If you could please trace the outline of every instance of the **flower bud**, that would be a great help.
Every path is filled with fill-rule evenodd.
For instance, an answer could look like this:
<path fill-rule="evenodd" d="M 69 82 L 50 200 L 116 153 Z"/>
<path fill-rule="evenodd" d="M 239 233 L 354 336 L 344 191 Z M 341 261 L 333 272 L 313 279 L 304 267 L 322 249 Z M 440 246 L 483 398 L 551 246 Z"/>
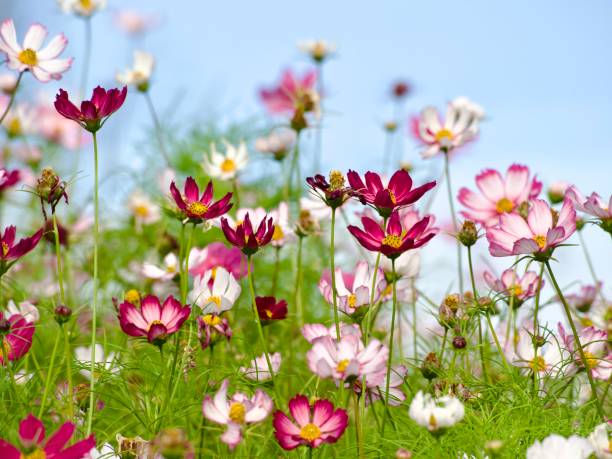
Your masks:
<path fill-rule="evenodd" d="M 518 214 L 524 218 L 525 219 L 529 218 L 528 217 L 529 209 L 529 203 L 526 201 L 520 204 L 517 210 Z"/>
<path fill-rule="evenodd" d="M 490 440 L 485 443 L 484 448 L 485 452 L 492 458 L 498 457 L 502 450 L 504 446 L 504 443 L 500 440 Z"/>
<path fill-rule="evenodd" d="M 441 325 L 446 328 L 451 328 L 455 321 L 455 315 L 451 308 L 445 304 L 442 304 L 439 308 L 438 316 L 438 320 Z"/>
<path fill-rule="evenodd" d="M 42 171 L 40 176 L 37 180 L 36 190 L 38 194 L 44 201 L 53 202 L 57 200 L 57 192 L 60 198 L 63 191 L 60 186 L 60 178 L 51 167 L 45 167 Z"/>
<path fill-rule="evenodd" d="M 309 210 L 305 209 L 301 209 L 299 215 L 298 220 L 296 226 L 296 231 L 297 235 L 303 237 L 317 233 L 319 229 L 318 223 L 313 217 Z"/>
<path fill-rule="evenodd" d="M 557 204 L 563 202 L 565 195 L 565 193 L 569 185 L 567 182 L 562 181 L 558 181 L 551 184 L 548 189 L 547 193 L 549 201 L 553 204 Z"/>
<path fill-rule="evenodd" d="M 423 375 L 426 379 L 431 380 L 437 377 L 439 373 L 440 369 L 440 363 L 437 356 L 435 352 L 430 352 L 425 358 L 420 368 Z"/>
<path fill-rule="evenodd" d="M 297 133 L 308 127 L 308 122 L 305 116 L 303 109 L 297 109 L 291 119 L 290 124 L 291 128 Z"/>
<path fill-rule="evenodd" d="M 389 122 L 385 122 L 383 126 L 385 131 L 389 133 L 392 133 L 396 131 L 398 126 L 397 127 L 397 123 L 394 121 L 387 121 Z"/>
<path fill-rule="evenodd" d="M 393 96 L 398 99 L 400 99 L 406 97 L 410 92 L 412 88 L 411 87 L 407 82 L 401 81 L 397 81 L 399 82 L 394 83 L 392 89 Z"/>
<path fill-rule="evenodd" d="M 474 245 L 478 239 L 478 232 L 475 225 L 473 221 L 467 220 L 464 221 L 461 229 L 457 235 L 458 240 L 466 247 L 470 247 Z"/>
<path fill-rule="evenodd" d="M 55 317 L 56 322 L 61 325 L 69 321 L 72 315 L 72 309 L 64 305 L 58 305 L 55 309 L 54 311 Z"/>
<path fill-rule="evenodd" d="M 584 220 L 580 218 L 576 218 L 576 229 L 577 231 L 581 231 L 584 228 L 585 224 Z"/>
<path fill-rule="evenodd" d="M 535 334 L 532 338 L 532 343 L 537 347 L 542 347 L 546 343 L 546 339 L 541 335 L 537 335 L 536 337 Z"/>
<path fill-rule="evenodd" d="M 414 166 L 413 165 L 410 161 L 404 160 L 405 161 L 400 161 L 400 169 L 401 169 L 407 172 L 411 172 L 414 170 Z"/>
<path fill-rule="evenodd" d="M 464 336 L 455 336 L 453 339 L 452 344 L 455 349 L 459 350 L 463 349 L 467 346 L 467 342 Z"/>

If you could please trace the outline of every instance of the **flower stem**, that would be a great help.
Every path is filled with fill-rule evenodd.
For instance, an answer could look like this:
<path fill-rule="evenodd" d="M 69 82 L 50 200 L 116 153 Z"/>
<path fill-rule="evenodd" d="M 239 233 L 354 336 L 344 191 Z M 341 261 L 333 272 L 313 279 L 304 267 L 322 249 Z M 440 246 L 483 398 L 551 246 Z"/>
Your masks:
<path fill-rule="evenodd" d="M 351 387 L 352 396 L 355 415 L 355 421 L 356 433 L 358 448 L 359 458 L 364 459 L 365 457 L 363 436 L 362 423 L 360 417 L 360 409 L 357 394 L 353 387 Z M 365 396 L 365 390 L 362 390 L 362 396 Z"/>
<path fill-rule="evenodd" d="M 0 124 L 3 124 L 2 123 L 9 112 L 14 102 L 16 94 L 22 78 L 24 72 L 20 72 L 15 86 L 12 92 L 8 103 L 3 113 L 0 117 Z"/>
<path fill-rule="evenodd" d="M 334 312 L 334 320 L 337 338 L 340 341 L 340 331 L 337 301 L 336 283 L 335 276 L 335 232 L 336 212 L 336 208 L 332 208 L 331 227 L 330 255 L 331 275 L 332 289 L 332 293 Z"/>
<path fill-rule="evenodd" d="M 58 331 L 56 337 L 49 364 L 48 372 L 46 378 L 38 415 L 37 418 L 41 418 L 44 412 L 45 406 L 49 391 L 50 386 L 50 382 L 55 369 L 54 366 L 57 350 L 59 344 L 60 338 L 60 334 Z"/>
<path fill-rule="evenodd" d="M 484 354 L 484 347 L 482 329 L 481 320 L 479 314 L 476 317 L 478 321 L 479 351 L 480 357 L 484 380 L 488 382 L 488 374 Z M 478 294 L 476 289 L 473 271 L 472 259 L 471 254 L 471 247 L 467 246 L 468 254 L 468 261 L 470 277 L 474 299 L 475 306 L 478 307 Z"/>
<path fill-rule="evenodd" d="M 93 413 L 95 409 L 95 401 L 94 397 L 95 381 L 94 375 L 95 371 L 95 351 L 96 337 L 97 315 L 98 289 L 98 256 L 99 234 L 99 173 L 98 150 L 97 136 L 95 132 L 93 133 L 94 159 L 94 241 L 93 266 L 93 291 L 92 314 L 91 354 L 90 370 L 91 374 L 90 385 L 89 402 L 86 433 L 90 436 L 92 429 L 93 417 Z"/>
<path fill-rule="evenodd" d="M 272 281 L 271 296 L 275 296 L 278 280 L 280 265 L 280 247 L 275 247 L 275 258 L 273 276 Z"/>
<path fill-rule="evenodd" d="M 170 162 L 163 136 L 163 130 L 158 116 L 156 111 L 151 97 L 148 90 L 144 92 L 144 96 L 148 106 L 154 125 L 157 139 L 159 146 L 160 151 L 167 165 L 169 166 Z"/>
<path fill-rule="evenodd" d="M 397 303 L 396 280 L 395 259 L 392 259 L 392 267 L 393 285 L 392 289 L 393 293 L 392 307 L 391 326 L 389 340 L 389 355 L 387 365 L 387 369 L 385 389 L 385 406 L 388 412 L 389 391 L 390 385 L 391 369 L 393 357 L 394 336 L 395 326 L 395 322 Z M 384 435 L 384 430 L 386 422 L 388 416 L 386 415 L 383 420 L 382 429 L 382 435 Z"/>
<path fill-rule="evenodd" d="M 62 305 L 65 305 L 65 295 L 63 278 L 63 274 L 61 262 L 60 242 L 56 216 L 54 212 L 52 215 L 52 220 L 54 233 L 55 247 L 57 263 L 57 269 L 58 281 L 60 292 L 60 300 Z"/>
<path fill-rule="evenodd" d="M 448 335 L 448 328 L 444 327 L 444 333 L 441 348 L 440 355 L 439 359 L 441 364 L 443 363 L 443 359 L 445 351 Z M 415 363 L 416 361 L 416 356 L 415 358 Z"/>
<path fill-rule="evenodd" d="M 317 79 L 316 83 L 317 87 L 317 91 L 320 97 L 319 100 L 319 107 L 320 115 L 315 133 L 314 167 L 314 173 L 318 173 L 321 169 L 322 151 L 322 139 L 323 117 L 323 104 L 322 100 L 323 88 L 323 62 L 317 62 Z"/>
<path fill-rule="evenodd" d="M 72 355 L 68 332 L 67 328 L 64 323 L 62 326 L 62 330 L 64 337 L 64 349 L 66 361 L 66 373 L 68 389 L 69 411 L 69 418 L 72 418 L 73 414 L 73 405 L 72 401 L 73 393 L 72 368 Z M 91 377 L 93 378 L 93 373 Z"/>
<path fill-rule="evenodd" d="M 444 152 L 444 165 L 447 188 L 447 192 L 452 220 L 454 233 L 457 234 L 459 230 L 455 213 L 452 189 L 449 164 L 449 152 Z M 458 273 L 459 293 L 462 294 L 463 292 L 462 261 L 462 253 L 460 241 L 457 238 L 457 259 Z"/>
<path fill-rule="evenodd" d="M 232 178 L 232 188 L 236 209 L 240 209 L 240 199 L 238 183 L 237 177 Z"/>
<path fill-rule="evenodd" d="M 288 176 L 287 179 L 287 184 L 288 194 L 291 200 L 294 194 L 293 183 L 293 177 L 297 172 L 297 185 L 299 188 L 299 156 L 300 130 L 295 130 L 296 136 L 293 154 Z"/>
<path fill-rule="evenodd" d="M 538 347 L 537 338 L 539 334 L 539 327 L 538 316 L 541 293 L 542 284 L 542 280 L 545 266 L 542 262 L 538 280 L 537 289 L 535 299 L 534 313 L 533 320 L 533 335 L 532 337 L 534 349 L 534 361 L 536 361 Z M 533 376 L 534 390 L 537 394 L 538 386 L 538 372 L 534 369 Z"/>
<path fill-rule="evenodd" d="M 603 409 L 597 395 L 596 387 L 588 363 L 584 350 L 581 343 L 567 302 L 560 288 L 554 275 L 548 260 L 544 262 L 545 264 L 556 292 L 563 306 L 568 321 L 572 330 L 575 345 L 577 346 L 583 364 L 591 387 L 593 400 L 595 404 L 599 415 L 605 422 L 606 418 Z"/>
<path fill-rule="evenodd" d="M 300 328 L 304 325 L 304 315 L 302 299 L 301 291 L 302 275 L 302 259 L 303 237 L 299 236 L 298 239 L 297 264 L 295 285 L 294 296 L 294 304 L 296 307 L 298 318 L 298 324 Z"/>
<path fill-rule="evenodd" d="M 416 293 L 414 287 L 414 279 L 411 279 L 410 285 L 411 305 L 413 316 L 412 330 L 413 334 L 413 349 L 414 361 L 416 365 L 418 353 L 417 349 L 418 345 L 417 343 L 418 339 L 417 324 L 417 314 Z"/>

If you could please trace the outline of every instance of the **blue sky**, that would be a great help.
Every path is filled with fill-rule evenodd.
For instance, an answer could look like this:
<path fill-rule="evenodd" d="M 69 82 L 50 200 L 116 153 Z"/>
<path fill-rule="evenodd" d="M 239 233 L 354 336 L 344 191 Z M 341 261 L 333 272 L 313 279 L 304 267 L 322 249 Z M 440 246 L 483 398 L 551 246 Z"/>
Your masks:
<path fill-rule="evenodd" d="M 405 1 L 356 2 L 320 0 L 291 4 L 285 1 L 236 2 L 141 0 L 109 0 L 109 11 L 94 18 L 94 63 L 89 82 L 111 84 L 114 73 L 131 62 L 131 50 L 136 47 L 155 53 L 159 62 L 152 93 L 160 110 L 177 118 L 191 116 L 203 117 L 214 111 L 223 120 L 248 117 L 262 112 L 255 94 L 260 85 L 274 82 L 281 69 L 289 65 L 304 68 L 307 64 L 295 49 L 297 39 L 324 38 L 338 44 L 339 56 L 325 67 L 329 114 L 324 139 L 325 165 L 331 168 L 379 169 L 383 140 L 380 124 L 392 110 L 386 95 L 389 82 L 401 76 L 412 80 L 415 90 L 406 107 L 411 113 L 430 103 L 442 107 L 448 100 L 463 94 L 485 107 L 489 121 L 483 124 L 481 138 L 453 166 L 454 186 L 473 185 L 473 176 L 484 167 L 505 168 L 514 161 L 528 164 L 546 182 L 563 179 L 574 182 L 586 192 L 595 190 L 608 197 L 611 191 L 612 108 L 611 61 L 612 30 L 609 25 L 612 3 L 606 0 L 583 2 L 557 0 L 492 2 L 483 0 L 425 2 Z M 60 84 L 77 86 L 81 68 L 83 21 L 61 14 L 53 0 L 0 0 L 1 12 L 14 15 L 21 32 L 33 20 L 49 25 L 51 32 L 65 32 L 71 41 L 67 53 L 76 57 L 74 71 Z M 127 103 L 129 108 L 112 120 L 121 127 L 120 146 L 115 139 L 101 141 L 120 150 L 125 163 L 133 162 L 133 146 L 149 123 L 142 98 L 132 94 Z M 113 27 L 110 10 L 132 8 L 159 15 L 162 24 L 137 43 L 132 42 Z M 590 230 L 597 269 L 601 273 L 612 273 L 609 236 Z M 584 279 L 588 278 L 577 248 L 565 281 L 578 271 Z M 405 140 L 406 156 L 422 166 L 412 140 Z M 179 108 L 172 106 L 179 91 L 186 91 Z M 439 198 L 434 211 L 446 213 L 445 201 Z"/>

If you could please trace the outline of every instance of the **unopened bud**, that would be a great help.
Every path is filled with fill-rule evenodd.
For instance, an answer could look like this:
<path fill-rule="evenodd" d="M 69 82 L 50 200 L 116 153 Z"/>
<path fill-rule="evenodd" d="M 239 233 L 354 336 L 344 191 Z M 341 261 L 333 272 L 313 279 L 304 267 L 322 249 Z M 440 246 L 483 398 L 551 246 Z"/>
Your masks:
<path fill-rule="evenodd" d="M 431 380 L 437 377 L 439 373 L 440 367 L 440 363 L 436 354 L 431 351 L 425 358 L 420 368 L 423 375 L 426 379 Z"/>
<path fill-rule="evenodd" d="M 455 336 L 453 339 L 452 344 L 455 349 L 459 350 L 463 349 L 467 346 L 467 342 L 464 336 Z"/>
<path fill-rule="evenodd" d="M 532 337 L 532 341 L 535 347 L 542 347 L 546 343 L 546 339 L 542 336 L 541 335 L 537 335 Z"/>
<path fill-rule="evenodd" d="M 295 111 L 290 123 L 292 129 L 297 133 L 308 127 L 308 123 L 305 117 L 304 110 L 300 109 Z"/>
<path fill-rule="evenodd" d="M 526 219 L 528 218 L 529 208 L 529 203 L 525 201 L 526 202 L 521 203 L 518 208 L 517 211 L 522 217 Z"/>
<path fill-rule="evenodd" d="M 486 442 L 484 446 L 485 452 L 491 456 L 492 458 L 497 457 L 498 457 L 502 450 L 504 446 L 504 443 L 500 440 L 491 440 Z"/>
<path fill-rule="evenodd" d="M 54 311 L 55 317 L 56 322 L 61 325 L 69 321 L 72 315 L 72 309 L 65 305 L 60 305 L 56 307 Z"/>
<path fill-rule="evenodd" d="M 394 121 L 389 121 L 384 124 L 384 128 L 386 132 L 392 133 L 396 131 L 397 129 L 397 123 Z"/>
<path fill-rule="evenodd" d="M 569 184 L 566 182 L 560 181 L 551 184 L 547 192 L 549 201 L 553 204 L 557 204 L 563 202 L 565 195 L 567 189 Z"/>
<path fill-rule="evenodd" d="M 465 220 L 463 224 L 461 229 L 457 235 L 457 237 L 462 244 L 466 247 L 470 247 L 474 245 L 478 239 L 478 232 L 476 227 L 473 221 Z"/>

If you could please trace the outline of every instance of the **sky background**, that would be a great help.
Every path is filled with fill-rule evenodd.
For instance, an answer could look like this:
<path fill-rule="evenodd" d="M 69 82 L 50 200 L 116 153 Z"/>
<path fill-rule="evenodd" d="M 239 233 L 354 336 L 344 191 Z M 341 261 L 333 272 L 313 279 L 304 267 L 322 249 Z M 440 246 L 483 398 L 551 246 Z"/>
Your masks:
<path fill-rule="evenodd" d="M 606 198 L 612 191 L 610 146 L 612 142 L 611 28 L 612 2 L 605 0 L 582 2 L 559 0 L 493 2 L 486 0 L 424 2 L 408 1 L 352 2 L 315 0 L 291 5 L 285 1 L 232 2 L 144 0 L 109 0 L 109 9 L 93 18 L 93 62 L 89 84 L 113 84 L 114 73 L 131 63 L 131 50 L 138 48 L 155 53 L 158 63 L 151 93 L 160 112 L 177 120 L 203 119 L 215 112 L 220 123 L 263 115 L 256 93 L 259 87 L 275 82 L 284 67 L 308 68 L 308 63 L 294 47 L 299 39 L 322 38 L 338 44 L 338 56 L 325 66 L 327 116 L 323 144 L 325 168 L 381 169 L 383 134 L 380 126 L 392 113 L 387 91 L 393 79 L 408 78 L 415 88 L 405 109 L 413 114 L 429 103 L 441 107 L 456 96 L 467 96 L 484 107 L 487 114 L 479 140 L 455 161 L 452 168 L 455 191 L 462 185 L 473 186 L 474 175 L 487 166 L 505 170 L 512 162 L 526 163 L 546 184 L 556 180 L 569 180 L 586 192 L 597 191 Z M 61 13 L 53 0 L 0 0 L 0 12 L 16 19 L 19 36 L 34 20 L 48 25 L 51 33 L 65 32 L 70 41 L 66 54 L 75 56 L 74 68 L 61 83 L 61 87 L 78 88 L 83 56 L 83 21 Z M 133 167 L 140 165 L 136 147 L 150 121 L 143 99 L 132 92 L 124 109 L 112 120 L 116 134 L 102 139 L 102 148 L 113 152 L 111 160 Z M 158 16 L 160 25 L 139 40 L 129 39 L 113 25 L 113 12 L 125 7 Z M 599 276 L 611 278 L 612 268 L 610 237 L 594 227 L 585 230 Z M 580 248 L 565 249 L 560 270 L 562 285 L 578 278 L 589 279 Z M 440 157 L 427 164 L 419 159 L 415 141 L 406 137 L 404 157 L 423 170 L 441 169 Z M 439 215 L 449 215 L 443 192 L 432 209 Z M 445 277 L 453 273 L 451 264 L 430 266 Z M 451 248 L 440 241 L 432 250 L 442 252 Z M 52 83 L 43 88 L 53 95 L 59 85 Z"/>

